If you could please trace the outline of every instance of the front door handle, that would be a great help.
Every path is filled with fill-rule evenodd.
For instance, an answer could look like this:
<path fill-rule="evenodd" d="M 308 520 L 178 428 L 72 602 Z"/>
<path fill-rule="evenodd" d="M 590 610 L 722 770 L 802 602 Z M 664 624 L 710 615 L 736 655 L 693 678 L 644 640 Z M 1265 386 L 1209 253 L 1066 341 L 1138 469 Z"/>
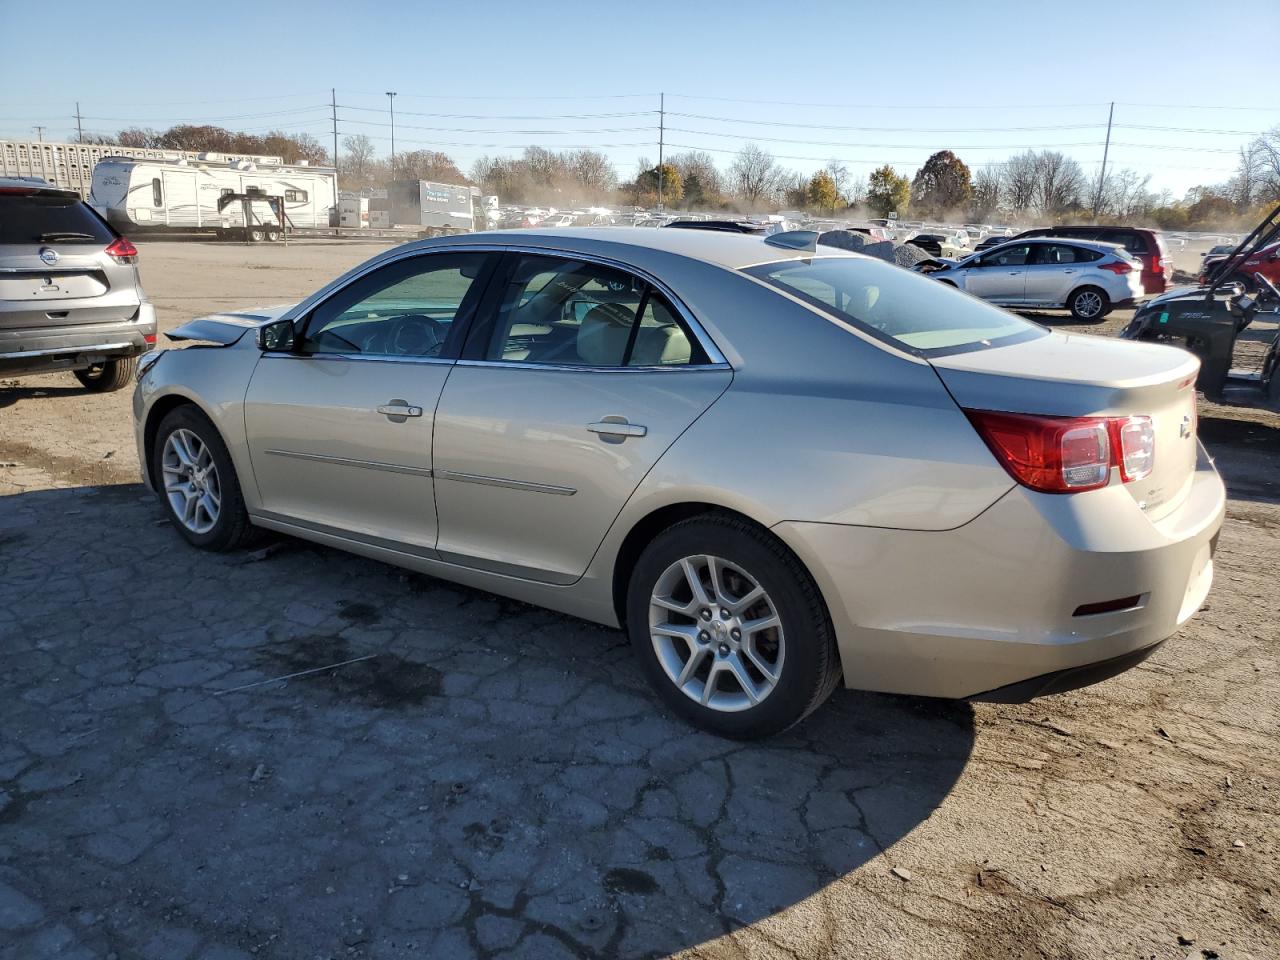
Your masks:
<path fill-rule="evenodd" d="M 612 416 L 599 421 L 587 424 L 587 430 L 597 434 L 606 442 L 619 443 L 630 437 L 643 437 L 647 435 L 647 427 L 643 425 L 630 423 L 624 417 Z"/>
<path fill-rule="evenodd" d="M 415 418 L 423 416 L 423 410 L 420 406 L 412 405 L 401 399 L 394 399 L 388 403 L 377 407 L 377 412 L 387 417 L 393 422 L 400 423 L 411 417 Z"/>

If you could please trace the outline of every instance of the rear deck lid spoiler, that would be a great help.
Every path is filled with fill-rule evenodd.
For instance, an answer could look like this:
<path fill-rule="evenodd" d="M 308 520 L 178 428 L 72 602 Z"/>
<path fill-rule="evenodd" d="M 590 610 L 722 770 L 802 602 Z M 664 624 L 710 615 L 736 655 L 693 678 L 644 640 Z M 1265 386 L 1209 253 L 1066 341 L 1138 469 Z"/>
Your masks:
<path fill-rule="evenodd" d="M 229 346 L 239 341 L 246 332 L 257 329 L 283 316 L 295 304 L 282 304 L 272 306 L 214 314 L 193 320 L 165 334 L 168 339 L 175 342 L 190 340 L 208 342 Z"/>

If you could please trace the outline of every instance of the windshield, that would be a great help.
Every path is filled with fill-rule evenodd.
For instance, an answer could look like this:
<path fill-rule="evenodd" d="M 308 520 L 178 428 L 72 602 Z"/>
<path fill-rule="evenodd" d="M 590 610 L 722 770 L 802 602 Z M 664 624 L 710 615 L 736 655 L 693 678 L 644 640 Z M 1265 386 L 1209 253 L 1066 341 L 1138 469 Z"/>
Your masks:
<path fill-rule="evenodd" d="M 1046 329 L 928 278 L 893 265 L 861 257 L 820 257 L 783 261 L 744 268 L 744 272 L 789 293 L 889 343 L 922 356 L 939 356 L 1005 345 L 1047 335 Z"/>

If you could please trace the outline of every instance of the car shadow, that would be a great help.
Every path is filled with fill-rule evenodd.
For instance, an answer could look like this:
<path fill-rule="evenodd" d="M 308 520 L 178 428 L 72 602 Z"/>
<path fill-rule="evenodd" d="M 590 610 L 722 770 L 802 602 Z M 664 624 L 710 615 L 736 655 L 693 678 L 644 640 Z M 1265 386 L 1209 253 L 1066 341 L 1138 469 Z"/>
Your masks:
<path fill-rule="evenodd" d="M 0 679 L 0 725 L 15 751 L 0 757 L 9 858 L 25 894 L 55 911 L 70 905 L 112 919 L 85 933 L 87 947 L 133 955 L 161 928 L 179 924 L 211 942 L 283 956 L 327 955 L 359 947 L 379 956 L 485 955 L 518 943 L 528 956 L 657 956 L 697 946 L 802 903 L 855 870 L 895 866 L 894 845 L 939 809 L 964 769 L 975 739 L 969 704 L 841 691 L 799 727 L 763 743 L 732 742 L 698 732 L 666 713 L 648 690 L 622 633 L 289 538 L 231 555 L 205 554 L 186 545 L 140 485 L 37 491 L 0 499 L 0 629 L 11 664 Z M 785 951 L 805 952 L 819 936 L 809 924 L 788 924 L 769 933 Z"/>
<path fill-rule="evenodd" d="M 1202 414 L 1198 420 L 1197 433 L 1206 448 L 1216 459 L 1216 465 L 1227 487 L 1231 499 L 1280 504 L 1280 475 L 1275 467 L 1280 461 L 1280 429 L 1273 414 L 1270 423 Z"/>
<path fill-rule="evenodd" d="M 6 386 L 4 378 L 0 378 L 0 410 L 12 406 L 23 400 L 58 398 L 73 396 L 85 396 L 92 392 L 73 380 L 69 385 L 45 386 Z"/>

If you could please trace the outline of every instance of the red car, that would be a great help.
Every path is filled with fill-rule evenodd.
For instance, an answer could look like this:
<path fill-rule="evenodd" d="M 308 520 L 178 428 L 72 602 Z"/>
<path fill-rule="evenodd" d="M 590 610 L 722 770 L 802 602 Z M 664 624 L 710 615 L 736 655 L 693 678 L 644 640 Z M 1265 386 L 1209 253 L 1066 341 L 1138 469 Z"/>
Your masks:
<path fill-rule="evenodd" d="M 1257 251 L 1236 266 L 1231 279 L 1240 281 L 1248 290 L 1253 290 L 1256 286 L 1252 279 L 1252 274 L 1261 274 L 1273 283 L 1280 285 L 1280 242 L 1265 247 Z M 1202 285 L 1207 281 L 1208 275 L 1227 258 L 1223 256 L 1205 257 L 1199 281 Z"/>
<path fill-rule="evenodd" d="M 1160 234 L 1151 229 L 1110 226 L 1088 226 L 1082 225 L 1032 229 L 1019 234 L 1014 239 L 1049 236 L 1096 241 L 1121 245 L 1143 265 L 1141 277 L 1144 292 L 1149 295 L 1165 293 L 1173 274 L 1173 264 Z"/>

